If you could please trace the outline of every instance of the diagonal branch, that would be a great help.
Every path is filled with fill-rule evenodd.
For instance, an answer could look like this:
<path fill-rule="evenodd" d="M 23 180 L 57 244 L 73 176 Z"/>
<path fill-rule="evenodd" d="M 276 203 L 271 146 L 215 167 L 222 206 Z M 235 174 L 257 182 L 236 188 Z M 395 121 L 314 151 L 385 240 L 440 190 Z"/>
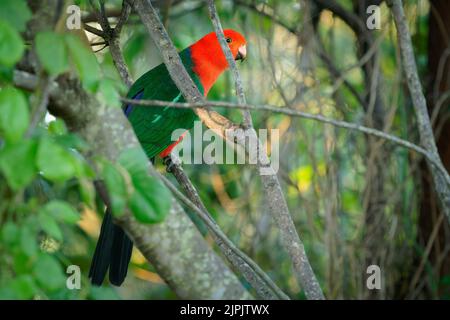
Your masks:
<path fill-rule="evenodd" d="M 266 195 L 272 200 L 267 202 L 277 224 L 280 228 L 284 246 L 293 260 L 295 274 L 302 285 L 308 298 L 321 299 L 323 295 L 305 253 L 304 247 L 299 238 L 289 212 L 278 180 L 270 164 L 266 169 L 267 176 L 263 181 L 264 189 L 272 191 Z M 149 0 L 135 0 L 133 3 L 135 11 L 138 13 L 160 52 L 171 77 L 187 101 L 194 103 L 199 102 L 204 102 L 204 99 L 185 69 L 177 52 L 172 42 L 160 20 L 157 13 Z M 216 112 L 212 112 L 198 107 L 195 111 L 206 126 L 224 138 L 243 147 L 250 157 L 257 157 L 257 150 L 250 150 L 249 146 L 256 146 L 260 145 L 254 130 L 250 131 L 251 135 L 246 134 L 241 128 Z M 226 133 L 232 128 L 233 135 Z M 250 143 L 246 143 L 250 137 Z M 267 161 L 267 155 L 261 152 L 265 156 Z"/>
<path fill-rule="evenodd" d="M 270 211 L 280 231 L 284 247 L 292 260 L 294 272 L 308 299 L 324 299 L 322 291 L 310 264 L 302 242 L 297 232 L 284 196 L 282 190 L 280 183 L 276 174 L 272 167 L 265 151 L 255 132 L 249 110 L 243 109 L 244 125 L 245 129 L 250 133 L 250 137 L 255 142 L 256 150 L 248 150 L 249 155 L 256 154 L 259 161 L 256 162 L 259 168 L 260 176 L 265 193 L 267 202 L 271 210 Z M 223 51 L 226 57 L 233 74 L 239 103 L 244 105 L 246 102 L 245 95 L 243 90 L 242 81 L 234 59 L 224 37 L 223 30 L 213 0 L 208 0 L 208 7 L 210 16 Z M 262 173 L 264 168 L 264 174 Z"/>
<path fill-rule="evenodd" d="M 154 107 L 169 107 L 185 109 L 187 108 L 210 107 L 219 107 L 261 111 L 268 111 L 283 114 L 290 116 L 308 119 L 332 125 L 338 127 L 357 131 L 380 138 L 416 152 L 417 153 L 422 155 L 434 164 L 441 172 L 445 177 L 447 185 L 450 185 L 450 178 L 446 172 L 445 168 L 440 164 L 430 152 L 420 146 L 391 134 L 382 131 L 377 129 L 364 126 L 356 123 L 352 123 L 330 118 L 320 115 L 313 114 L 285 107 L 279 107 L 271 105 L 263 105 L 241 104 L 219 101 L 207 101 L 203 103 L 199 103 L 195 104 L 191 103 L 175 102 L 170 102 L 159 100 L 137 100 L 122 98 L 121 100 L 126 103 L 131 103 L 135 105 Z"/>
<path fill-rule="evenodd" d="M 209 213 L 200 198 L 197 191 L 190 180 L 185 174 L 181 166 L 174 161 L 172 171 L 177 180 L 192 200 L 192 201 L 182 194 L 168 179 L 161 175 L 160 178 L 178 199 L 193 211 L 206 225 L 210 231 L 212 236 L 222 252 L 234 267 L 240 271 L 256 291 L 261 298 L 270 300 L 277 299 L 289 300 L 289 298 L 254 261 L 236 247 L 232 241 L 225 235 Z"/>
<path fill-rule="evenodd" d="M 47 107 L 49 98 L 49 94 L 51 87 L 52 82 L 53 84 L 54 77 L 50 76 L 45 76 L 40 87 L 37 95 L 38 97 L 38 102 L 33 109 L 32 115 L 31 119 L 30 124 L 26 132 L 26 136 L 29 137 L 31 136 L 41 120 L 43 119 L 47 111 Z"/>
<path fill-rule="evenodd" d="M 130 15 L 131 11 L 131 7 L 128 3 L 128 2 L 124 0 L 123 2 L 121 11 L 120 16 L 114 29 L 115 34 L 118 36 L 121 32 L 123 27 L 127 21 Z"/>
<path fill-rule="evenodd" d="M 223 52 L 226 58 L 233 75 L 237 97 L 240 104 L 246 104 L 246 99 L 241 78 L 236 63 L 227 43 L 224 35 L 222 26 L 215 7 L 213 0 L 208 0 L 208 7 L 210 18 L 214 27 L 215 31 Z M 253 127 L 252 119 L 249 110 L 243 110 L 244 127 L 249 128 Z"/>

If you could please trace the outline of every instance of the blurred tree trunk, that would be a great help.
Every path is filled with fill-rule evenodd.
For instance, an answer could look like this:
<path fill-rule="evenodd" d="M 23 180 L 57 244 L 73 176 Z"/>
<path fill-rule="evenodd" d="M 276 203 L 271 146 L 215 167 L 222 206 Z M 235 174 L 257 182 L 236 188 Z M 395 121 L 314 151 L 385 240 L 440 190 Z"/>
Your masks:
<path fill-rule="evenodd" d="M 438 150 L 443 163 L 448 171 L 450 167 L 450 116 L 448 91 L 450 90 L 450 0 L 431 0 L 429 16 L 427 83 L 427 103 L 431 118 L 434 112 L 439 112 L 433 127 L 437 143 Z M 420 201 L 419 226 L 418 232 L 419 242 L 425 249 L 429 242 L 433 244 L 427 261 L 431 262 L 433 277 L 438 284 L 444 276 L 450 277 L 450 227 L 445 219 L 439 218 L 444 214 L 439 207 L 439 202 L 434 190 L 431 176 L 424 160 L 421 165 L 422 194 Z M 438 292 L 433 292 L 429 285 L 425 290 L 425 296 L 430 297 L 435 297 L 436 293 L 441 297 L 445 294 L 449 295 L 450 287 L 445 288 L 441 283 L 438 287 Z M 423 271 L 422 278 L 428 276 L 430 270 Z M 434 237 L 433 231 L 437 227 L 438 231 Z M 447 98 L 443 97 L 447 91 Z"/>

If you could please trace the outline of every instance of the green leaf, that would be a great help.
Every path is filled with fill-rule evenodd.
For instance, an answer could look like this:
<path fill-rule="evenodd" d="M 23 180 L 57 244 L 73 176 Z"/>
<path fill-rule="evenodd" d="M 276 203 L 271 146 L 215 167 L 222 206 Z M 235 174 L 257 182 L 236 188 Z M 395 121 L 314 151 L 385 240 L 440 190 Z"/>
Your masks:
<path fill-rule="evenodd" d="M 147 168 L 148 164 L 148 159 L 142 150 L 137 148 L 128 149 L 121 153 L 118 160 L 121 165 L 126 168 L 130 174 L 135 191 L 133 193 L 130 200 L 130 207 L 134 215 L 140 222 L 147 223 L 157 223 L 162 221 L 169 212 L 171 204 L 171 196 L 169 190 L 158 180 L 154 177 L 149 175 Z"/>
<path fill-rule="evenodd" d="M 36 241 L 36 235 L 34 231 L 27 225 L 26 225 L 21 228 L 20 241 L 21 246 L 22 250 L 26 255 L 31 257 L 32 256 L 36 255 L 38 248 Z"/>
<path fill-rule="evenodd" d="M 65 38 L 69 50 L 69 54 L 84 85 L 91 91 L 95 91 L 97 85 L 100 78 L 100 68 L 95 56 L 92 51 L 85 47 L 82 41 L 76 37 L 72 35 L 67 35 Z"/>
<path fill-rule="evenodd" d="M 64 121 L 61 119 L 57 118 L 49 123 L 48 127 L 48 131 L 53 134 L 58 136 L 63 135 L 67 133 L 67 128 Z"/>
<path fill-rule="evenodd" d="M 149 190 L 142 192 L 136 190 L 132 195 L 129 201 L 129 205 L 133 213 L 137 220 L 143 223 L 152 224 L 162 222 L 169 212 L 171 204 L 170 197 L 165 196 L 158 198 L 160 196 L 156 193 L 151 193 L 151 190 Z M 162 189 L 164 190 L 164 186 Z"/>
<path fill-rule="evenodd" d="M 76 170 L 75 166 L 74 161 L 76 161 L 72 156 L 69 151 L 49 139 L 43 138 L 40 143 L 37 154 L 37 165 L 40 171 L 41 170 L 44 177 L 50 180 L 59 182 L 67 180 L 75 176 Z"/>
<path fill-rule="evenodd" d="M 133 186 L 135 187 L 135 191 L 130 202 L 130 207 L 138 210 L 133 212 L 138 220 L 145 223 L 157 223 L 163 221 L 170 209 L 171 205 L 171 196 L 169 191 L 160 181 L 153 177 L 148 175 L 132 175 Z M 143 205 L 142 201 L 146 201 L 146 205 Z M 131 203 L 134 202 L 134 207 Z"/>
<path fill-rule="evenodd" d="M 33 179 L 37 170 L 35 165 L 35 161 L 37 149 L 37 145 L 34 141 L 26 140 L 20 144 L 14 145 L 7 145 L 4 149 L 0 151 L 0 169 L 4 175 L 10 187 L 14 190 L 18 190 L 29 184 Z"/>
<path fill-rule="evenodd" d="M 144 196 L 139 192 L 134 192 L 131 197 L 129 203 L 130 208 L 133 214 L 138 221 L 142 223 L 146 223 L 151 224 L 157 222 L 156 219 L 157 216 L 154 210 Z"/>
<path fill-rule="evenodd" d="M 38 259 L 33 269 L 33 273 L 36 279 L 41 286 L 49 290 L 55 290 L 65 285 L 65 277 L 61 266 L 58 262 L 54 257 L 47 254 L 41 254 Z"/>
<path fill-rule="evenodd" d="M 80 217 L 76 210 L 68 203 L 64 201 L 58 200 L 52 200 L 41 208 L 40 212 L 44 213 L 58 220 L 58 221 L 70 224 L 75 224 L 79 221 Z"/>
<path fill-rule="evenodd" d="M 2 230 L 2 241 L 9 246 L 17 242 L 19 235 L 19 229 L 15 223 L 8 221 L 3 225 Z"/>
<path fill-rule="evenodd" d="M 103 168 L 103 177 L 107 188 L 111 203 L 111 209 L 114 215 L 118 216 L 122 215 L 124 210 L 126 206 L 128 195 L 126 183 L 124 178 L 121 173 L 115 166 L 110 163 L 106 163 Z"/>
<path fill-rule="evenodd" d="M 12 82 L 14 77 L 14 68 L 12 67 L 7 67 L 1 64 L 0 65 L 0 81 L 3 82 Z"/>
<path fill-rule="evenodd" d="M 146 175 L 133 175 L 132 178 L 133 184 L 136 190 L 136 191 L 140 192 L 153 209 L 155 214 L 152 218 L 155 222 L 159 222 L 163 220 L 169 211 L 171 206 L 171 193 L 161 181 L 152 176 Z"/>
<path fill-rule="evenodd" d="M 61 231 L 58 225 L 55 220 L 52 216 L 45 213 L 45 212 L 46 211 L 42 212 L 38 215 L 38 220 L 41 227 L 48 235 L 59 241 L 63 241 L 63 236 Z"/>
<path fill-rule="evenodd" d="M 94 185 L 93 184 L 89 179 L 82 177 L 78 179 L 79 184 L 79 188 L 78 188 L 80 193 L 81 199 L 84 203 L 86 205 L 90 207 L 94 207 L 95 205 L 95 198 L 96 194 Z"/>
<path fill-rule="evenodd" d="M 37 34 L 35 42 L 36 46 L 36 51 L 39 59 L 42 65 L 47 72 L 51 75 L 57 75 L 64 72 L 68 70 L 69 66 L 66 48 L 64 38 L 62 35 L 52 32 L 42 32 Z"/>
<path fill-rule="evenodd" d="M 0 21 L 0 64 L 10 67 L 16 64 L 20 59 L 24 51 L 24 44 L 22 39 L 19 33 L 7 23 L 1 20 Z"/>
<path fill-rule="evenodd" d="M 30 299 L 34 297 L 34 296 L 37 292 L 37 287 L 31 275 L 21 275 L 20 276 L 14 279 L 11 284 L 11 287 L 17 295 L 19 299 Z"/>
<path fill-rule="evenodd" d="M 135 32 L 130 38 L 125 45 L 124 50 L 124 57 L 128 65 L 131 65 L 133 61 L 145 47 L 146 42 L 147 38 L 147 34 L 143 32 Z"/>
<path fill-rule="evenodd" d="M 119 155 L 118 162 L 132 175 L 147 175 L 148 161 L 149 161 L 147 157 L 141 148 L 130 148 L 125 150 Z"/>
<path fill-rule="evenodd" d="M 59 135 L 55 137 L 55 141 L 59 143 L 61 145 L 67 148 L 70 148 L 75 149 L 80 151 L 87 150 L 89 146 L 88 145 L 83 139 L 76 134 L 70 133 L 68 133 L 63 135 Z"/>
<path fill-rule="evenodd" d="M 77 159 L 75 162 L 76 173 L 76 177 L 80 179 L 83 178 L 95 178 L 96 175 L 94 170 L 90 167 L 88 163 L 84 161 L 83 160 L 79 154 L 75 153 L 74 154 L 73 156 Z"/>
<path fill-rule="evenodd" d="M 0 20 L 6 21 L 18 31 L 20 32 L 25 31 L 26 23 L 32 16 L 30 9 L 29 9 L 25 0 L 0 0 Z"/>
<path fill-rule="evenodd" d="M 30 261 L 32 261 L 32 258 L 31 258 L 23 252 L 21 251 L 16 251 L 14 254 L 14 272 L 17 274 L 29 274 L 30 272 Z"/>
<path fill-rule="evenodd" d="M 27 129 L 29 124 L 29 113 L 27 100 L 21 91 L 9 86 L 4 88 L 0 92 L 0 134 L 4 135 L 7 141 L 12 141 L 12 142 L 20 140 Z"/>

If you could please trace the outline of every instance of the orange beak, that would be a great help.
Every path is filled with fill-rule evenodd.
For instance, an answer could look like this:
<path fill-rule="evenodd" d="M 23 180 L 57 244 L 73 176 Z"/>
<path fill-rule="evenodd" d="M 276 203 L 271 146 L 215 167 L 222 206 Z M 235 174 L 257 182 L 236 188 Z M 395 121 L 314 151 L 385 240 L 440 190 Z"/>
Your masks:
<path fill-rule="evenodd" d="M 235 58 L 235 60 L 243 60 L 241 61 L 245 60 L 247 54 L 246 45 L 243 45 L 239 47 L 238 52 Z"/>

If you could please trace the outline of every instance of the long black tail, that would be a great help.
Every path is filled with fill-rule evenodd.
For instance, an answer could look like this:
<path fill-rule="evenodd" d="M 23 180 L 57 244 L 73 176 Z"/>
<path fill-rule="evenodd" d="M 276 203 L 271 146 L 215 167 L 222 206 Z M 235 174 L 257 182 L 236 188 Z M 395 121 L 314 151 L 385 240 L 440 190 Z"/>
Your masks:
<path fill-rule="evenodd" d="M 106 275 L 109 266 L 109 280 L 113 285 L 120 286 L 123 282 L 127 274 L 128 266 L 129 262 L 130 262 L 133 244 L 131 240 L 120 227 L 113 223 L 112 216 L 109 209 L 107 209 L 102 223 L 100 234 L 96 247 L 89 274 L 92 284 L 99 286 L 101 285 Z"/>

